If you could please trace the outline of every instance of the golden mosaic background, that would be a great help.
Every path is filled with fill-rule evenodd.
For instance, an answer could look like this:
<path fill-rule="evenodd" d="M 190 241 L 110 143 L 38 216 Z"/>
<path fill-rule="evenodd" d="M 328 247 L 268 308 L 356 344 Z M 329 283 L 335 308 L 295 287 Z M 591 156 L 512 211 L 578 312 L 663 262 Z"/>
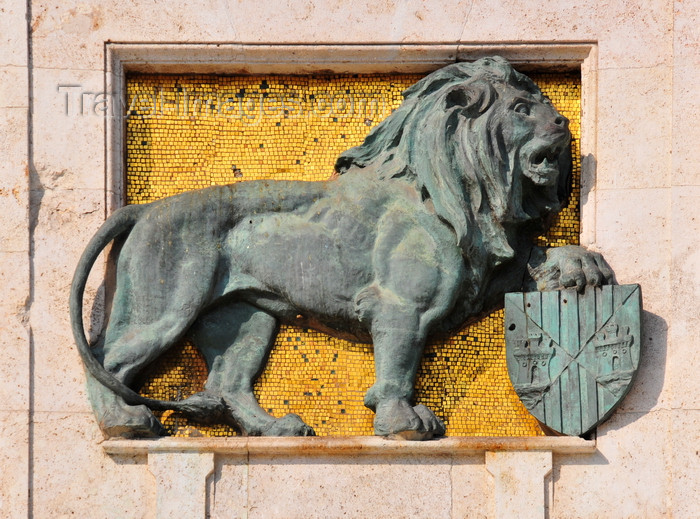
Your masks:
<path fill-rule="evenodd" d="M 258 76 L 133 75 L 127 78 L 127 203 L 145 203 L 186 190 L 253 179 L 290 179 L 325 180 L 331 175 L 336 157 L 347 148 L 360 144 L 367 133 L 402 102 L 401 92 L 422 76 L 404 75 Z M 296 412 L 320 435 L 371 435 L 373 414 L 362 405 L 364 393 L 374 381 L 372 345 L 352 344 L 306 328 L 282 327 L 266 369 L 254 388 L 262 406 L 275 416 Z M 512 388 L 506 370 L 502 309 L 448 339 L 428 344 L 417 381 L 417 402 L 427 404 L 446 422 L 448 436 L 530 436 L 543 434 L 536 420 L 524 408 Z M 575 188 L 569 204 L 547 236 L 537 239 L 543 245 L 577 244 L 579 235 L 580 119 L 580 79 L 577 74 L 530 75 L 572 124 Z M 154 365 L 143 379 L 142 394 L 161 399 L 181 399 L 203 388 L 207 367 L 200 353 L 185 340 Z M 192 423 L 172 411 L 159 416 L 171 434 L 183 436 L 224 436 L 236 434 L 229 427 L 207 427 Z"/>

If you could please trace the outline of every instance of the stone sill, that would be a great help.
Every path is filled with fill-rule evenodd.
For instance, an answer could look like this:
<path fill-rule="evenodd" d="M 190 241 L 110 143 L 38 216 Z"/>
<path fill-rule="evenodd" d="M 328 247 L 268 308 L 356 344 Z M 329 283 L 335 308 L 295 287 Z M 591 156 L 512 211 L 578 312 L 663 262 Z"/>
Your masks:
<path fill-rule="evenodd" d="M 298 438 L 276 437 L 191 438 L 163 438 L 152 440 L 142 440 L 111 439 L 102 443 L 105 453 L 112 455 L 145 455 L 153 453 L 204 453 L 248 455 L 309 456 L 347 455 L 396 456 L 425 455 L 437 456 L 468 455 L 493 452 L 547 451 L 558 454 L 585 454 L 596 452 L 596 441 L 573 437 L 451 437 L 428 441 L 402 441 L 370 436 L 351 437 L 302 437 Z"/>
<path fill-rule="evenodd" d="M 492 490 L 493 518 L 502 519 L 516 517 L 545 519 L 546 492 L 551 495 L 546 478 L 552 471 L 553 455 L 590 454 L 596 452 L 596 441 L 572 437 L 451 437 L 424 442 L 386 439 L 372 436 L 288 438 L 290 437 L 165 438 L 146 440 L 111 439 L 102 443 L 105 453 L 117 456 L 116 463 L 145 463 L 149 472 L 154 476 L 156 488 L 155 519 L 170 519 L 174 517 L 208 518 L 208 508 L 216 497 L 213 488 L 225 475 L 237 474 L 232 488 L 223 483 L 223 489 L 239 488 L 240 510 L 244 512 L 255 507 L 256 500 L 276 500 L 278 492 L 293 492 L 314 502 L 329 498 L 323 488 L 334 483 L 335 466 L 341 468 L 339 481 L 346 481 L 350 473 L 362 478 L 366 475 L 376 483 L 377 468 L 386 472 L 384 465 L 398 465 L 389 472 L 404 474 L 412 481 L 429 473 L 454 490 L 472 484 Z M 475 468 L 470 479 L 463 470 L 453 470 L 464 462 Z M 426 485 L 425 492 L 430 492 L 432 487 Z M 291 515 L 303 517 L 288 509 Z"/>

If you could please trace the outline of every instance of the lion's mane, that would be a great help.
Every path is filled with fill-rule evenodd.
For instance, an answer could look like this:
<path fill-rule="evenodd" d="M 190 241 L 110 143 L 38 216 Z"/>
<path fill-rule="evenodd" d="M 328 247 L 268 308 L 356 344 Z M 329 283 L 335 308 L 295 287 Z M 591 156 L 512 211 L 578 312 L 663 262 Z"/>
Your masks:
<path fill-rule="evenodd" d="M 503 112 L 497 109 L 499 96 L 507 85 L 532 95 L 537 102 L 550 103 L 538 87 L 527 77 L 513 69 L 502 57 L 492 57 L 469 63 L 457 63 L 441 69 L 425 77 L 404 92 L 404 102 L 368 135 L 362 145 L 349 149 L 338 158 L 335 167 L 337 174 L 342 175 L 356 168 L 372 168 L 383 179 L 404 178 L 415 182 L 427 203 L 431 203 L 437 215 L 454 229 L 460 247 L 474 270 L 482 272 L 513 258 L 514 252 L 509 242 L 506 228 L 544 218 L 560 210 L 568 197 L 570 181 L 570 157 L 560 166 L 561 172 L 558 185 L 540 187 L 525 194 L 517 157 L 518 152 L 503 134 L 500 121 Z"/>

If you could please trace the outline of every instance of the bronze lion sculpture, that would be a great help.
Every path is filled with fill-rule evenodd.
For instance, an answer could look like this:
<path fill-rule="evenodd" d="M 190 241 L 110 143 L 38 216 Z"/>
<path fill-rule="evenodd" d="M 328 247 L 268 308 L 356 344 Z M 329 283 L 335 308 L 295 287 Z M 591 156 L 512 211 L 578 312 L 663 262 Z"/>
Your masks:
<path fill-rule="evenodd" d="M 363 144 L 340 155 L 333 179 L 324 182 L 252 181 L 188 192 L 140 206 L 127 206 L 115 212 L 92 238 L 77 267 L 71 293 L 71 316 L 74 335 L 87 369 L 90 399 L 104 433 L 109 436 L 155 436 L 164 432 L 151 410 L 177 409 L 199 421 L 229 423 L 246 435 L 313 435 L 314 431 L 293 413 L 276 419 L 261 409 L 253 394 L 253 383 L 263 369 L 280 322 L 308 326 L 339 337 L 374 344 L 376 380 L 365 396 L 365 405 L 375 411 L 375 434 L 421 440 L 445 434 L 444 425 L 429 408 L 413 403 L 414 381 L 427 335 L 448 332 L 502 304 L 504 293 L 538 285 L 540 289 L 612 283 L 612 272 L 600 255 L 574 246 L 545 250 L 533 246 L 533 239 L 568 199 L 571 161 L 569 125 L 530 79 L 514 70 L 504 59 L 496 57 L 447 66 L 429 75 L 405 91 L 403 104 L 368 135 Z M 187 334 L 204 355 L 210 370 L 204 391 L 179 403 L 146 399 L 129 388 L 141 370 Z M 113 240 L 120 244 L 116 260 L 116 286 L 104 339 L 89 347 L 82 323 L 82 300 L 88 274 L 101 251 Z"/>

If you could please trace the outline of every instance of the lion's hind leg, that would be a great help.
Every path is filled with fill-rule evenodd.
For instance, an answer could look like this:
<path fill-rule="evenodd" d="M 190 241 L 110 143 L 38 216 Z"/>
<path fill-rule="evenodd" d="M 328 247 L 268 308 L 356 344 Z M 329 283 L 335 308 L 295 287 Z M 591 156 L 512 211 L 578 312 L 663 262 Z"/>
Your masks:
<path fill-rule="evenodd" d="M 274 418 L 261 408 L 253 392 L 254 382 L 264 368 L 278 329 L 277 318 L 247 303 L 235 302 L 220 305 L 199 318 L 192 327 L 190 333 L 193 341 L 206 358 L 210 371 L 204 392 L 222 397 L 229 411 L 232 424 L 244 434 L 252 436 L 314 436 L 314 430 L 305 424 L 298 415 L 289 414 L 281 418 Z"/>
<path fill-rule="evenodd" d="M 102 347 L 95 348 L 95 355 L 102 363 L 105 369 L 126 386 L 130 386 L 145 367 L 159 357 L 184 336 L 206 301 L 212 277 L 213 267 L 207 270 L 205 262 L 201 261 L 199 265 L 188 263 L 172 269 L 170 278 L 150 264 L 145 266 L 135 261 L 131 268 L 119 270 L 113 306 Z M 109 436 L 159 436 L 165 433 L 162 425 L 145 405 L 130 405 L 120 396 L 88 377 L 88 383 L 90 398 L 103 431 Z M 164 279 L 175 279 L 178 283 L 148 283 L 155 276 Z M 190 269 L 198 270 L 199 276 L 191 276 Z"/>
<path fill-rule="evenodd" d="M 97 356 L 102 358 L 105 369 L 126 385 L 130 386 L 140 372 L 149 364 L 165 352 L 178 340 L 182 337 L 192 319 L 187 320 L 185 316 L 167 315 L 151 324 L 126 326 L 117 332 L 107 333 L 104 350 L 97 352 Z M 150 410 L 144 405 L 133 406 L 126 403 L 121 397 L 102 386 L 90 377 L 88 383 L 92 403 L 103 431 L 109 436 L 131 436 L 142 437 L 159 436 L 165 434 L 163 427 Z"/>

